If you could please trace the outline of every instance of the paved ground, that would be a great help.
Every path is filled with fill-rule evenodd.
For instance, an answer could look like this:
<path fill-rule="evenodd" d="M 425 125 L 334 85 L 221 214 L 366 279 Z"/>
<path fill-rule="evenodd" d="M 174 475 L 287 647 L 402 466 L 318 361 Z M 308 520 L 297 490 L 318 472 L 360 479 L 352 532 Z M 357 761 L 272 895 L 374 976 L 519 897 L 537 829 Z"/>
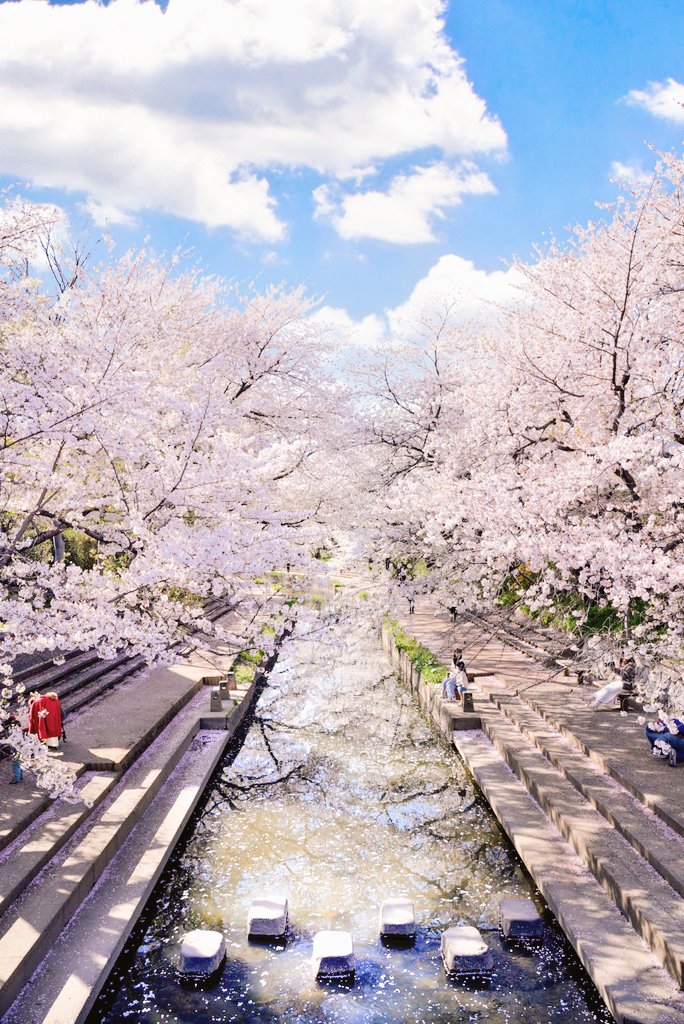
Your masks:
<path fill-rule="evenodd" d="M 402 626 L 442 660 L 449 664 L 454 646 L 462 647 L 469 672 L 482 676 L 496 675 L 506 690 L 523 694 L 538 712 L 580 742 L 592 757 L 632 792 L 644 795 L 647 803 L 660 813 L 679 832 L 684 835 L 684 764 L 674 768 L 652 758 L 636 711 L 621 716 L 619 710 L 592 711 L 586 706 L 593 688 L 578 685 L 576 677 L 556 674 L 529 656 L 513 648 L 500 638 L 484 632 L 482 628 L 469 622 L 451 623 L 448 613 L 438 610 L 426 599 L 418 599 L 415 614 L 399 616 Z"/>

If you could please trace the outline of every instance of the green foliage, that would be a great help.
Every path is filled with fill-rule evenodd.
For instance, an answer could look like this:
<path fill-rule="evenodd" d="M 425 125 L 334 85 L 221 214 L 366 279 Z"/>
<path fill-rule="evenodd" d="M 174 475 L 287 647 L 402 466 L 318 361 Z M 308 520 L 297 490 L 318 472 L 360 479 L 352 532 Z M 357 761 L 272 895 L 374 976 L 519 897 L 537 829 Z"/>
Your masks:
<path fill-rule="evenodd" d="M 523 595 L 539 578 L 539 574 L 533 573 L 523 566 L 517 566 L 507 577 L 495 603 L 501 608 L 514 607 L 543 626 L 550 626 L 560 631 L 587 637 L 599 633 L 621 633 L 625 626 L 624 616 L 605 599 L 590 600 L 577 590 L 559 590 L 551 594 L 549 607 L 533 611 L 524 603 Z M 634 599 L 630 606 L 629 625 L 632 629 L 642 623 L 646 617 L 647 603 L 640 599 Z"/>
<path fill-rule="evenodd" d="M 252 665 L 240 664 L 235 666 L 234 671 L 236 684 L 247 685 L 252 683 L 256 674 L 256 667 Z"/>
<path fill-rule="evenodd" d="M 65 560 L 67 564 L 74 564 L 85 570 L 92 569 L 97 560 L 98 548 L 97 541 L 83 533 L 72 529 L 64 529 L 63 534 L 65 549 Z"/>
<path fill-rule="evenodd" d="M 203 601 L 201 596 L 185 588 L 173 586 L 166 586 L 165 593 L 174 601 L 183 604 L 189 607 L 202 607 Z"/>
<path fill-rule="evenodd" d="M 235 660 L 232 667 L 234 672 L 236 684 L 250 685 L 256 676 L 257 668 L 264 656 L 264 652 L 261 649 L 256 651 L 242 651 Z"/>
<path fill-rule="evenodd" d="M 388 624 L 397 649 L 405 651 L 412 663 L 421 674 L 424 681 L 429 684 L 440 684 L 447 675 L 447 668 L 426 648 L 420 644 L 394 621 L 388 619 Z"/>
<path fill-rule="evenodd" d="M 267 636 L 276 636 L 276 629 L 272 624 L 268 623 L 264 623 L 261 630 L 262 635 Z"/>
<path fill-rule="evenodd" d="M 416 555 L 405 555 L 393 557 L 390 567 L 390 573 L 393 578 L 416 580 L 420 579 L 426 576 L 428 571 L 428 566 L 425 559 Z"/>
<path fill-rule="evenodd" d="M 319 547 L 319 548 L 311 552 L 312 556 L 317 560 L 325 562 L 329 561 L 332 557 L 332 552 L 324 547 Z"/>

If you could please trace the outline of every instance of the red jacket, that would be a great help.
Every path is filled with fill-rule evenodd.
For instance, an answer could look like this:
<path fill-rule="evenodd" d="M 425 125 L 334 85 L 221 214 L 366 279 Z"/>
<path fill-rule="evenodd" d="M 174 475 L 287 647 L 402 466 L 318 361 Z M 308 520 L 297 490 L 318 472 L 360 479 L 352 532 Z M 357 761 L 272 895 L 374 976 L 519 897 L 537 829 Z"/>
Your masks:
<path fill-rule="evenodd" d="M 30 703 L 29 710 L 29 733 L 36 734 L 41 741 L 53 738 L 59 738 L 62 734 L 62 722 L 59 698 L 55 696 L 39 696 Z"/>

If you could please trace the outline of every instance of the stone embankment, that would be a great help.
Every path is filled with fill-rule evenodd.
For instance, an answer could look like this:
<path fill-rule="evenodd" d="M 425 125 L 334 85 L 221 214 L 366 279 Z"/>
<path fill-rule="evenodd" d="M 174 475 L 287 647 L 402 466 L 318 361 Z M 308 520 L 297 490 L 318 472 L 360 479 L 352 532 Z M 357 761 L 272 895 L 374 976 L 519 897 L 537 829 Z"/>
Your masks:
<path fill-rule="evenodd" d="M 684 1024 L 684 791 L 684 771 L 652 761 L 635 714 L 588 710 L 587 692 L 574 677 L 551 673 L 549 667 L 471 620 L 450 623 L 449 616 L 417 601 L 416 614 L 404 617 L 400 625 L 447 664 L 454 646 L 462 646 L 469 673 L 474 674 L 474 713 L 464 715 L 458 705 L 442 701 L 439 686 L 426 684 L 403 651 L 397 651 L 387 627 L 382 642 L 393 665 L 438 730 L 456 747 L 616 1020 L 622 1024 Z"/>
<path fill-rule="evenodd" d="M 10 789 L 4 780 L 0 825 L 0 1019 L 21 1024 L 75 1024 L 85 1019 L 224 751 L 258 696 L 264 677 L 232 690 L 221 711 L 210 711 L 210 686 L 227 679 L 234 655 L 226 648 L 210 656 L 199 654 L 131 676 L 69 719 L 69 741 L 57 755 L 73 768 L 90 806 L 47 802 L 28 780 Z"/>

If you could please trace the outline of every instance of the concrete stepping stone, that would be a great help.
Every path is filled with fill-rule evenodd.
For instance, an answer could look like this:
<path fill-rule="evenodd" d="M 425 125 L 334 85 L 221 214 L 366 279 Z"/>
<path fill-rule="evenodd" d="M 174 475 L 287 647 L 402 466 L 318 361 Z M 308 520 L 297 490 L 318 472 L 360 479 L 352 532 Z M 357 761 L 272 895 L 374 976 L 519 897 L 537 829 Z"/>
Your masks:
<path fill-rule="evenodd" d="M 416 933 L 415 907 L 412 900 L 405 898 L 398 897 L 386 899 L 381 905 L 379 919 L 380 937 L 414 937 Z"/>
<path fill-rule="evenodd" d="M 224 935 L 218 931 L 198 929 L 186 933 L 181 946 L 179 972 L 184 975 L 191 976 L 208 976 L 214 973 L 219 967 L 225 955 L 226 949 Z"/>
<path fill-rule="evenodd" d="M 440 949 L 446 972 L 456 976 L 474 976 L 483 977 L 491 973 L 492 965 L 492 956 L 488 946 L 476 927 L 462 925 L 448 928 L 441 936 Z"/>
<path fill-rule="evenodd" d="M 352 935 L 348 932 L 339 930 L 330 930 L 316 933 L 314 937 L 312 959 L 315 977 L 323 979 L 342 978 L 355 975 L 355 960 Z"/>
<path fill-rule="evenodd" d="M 540 941 L 543 937 L 544 928 L 543 921 L 532 900 L 528 899 L 505 899 L 500 901 L 500 922 L 503 938 L 521 941 Z"/>
<path fill-rule="evenodd" d="M 260 896 L 253 899 L 248 914 L 248 936 L 275 938 L 280 938 L 284 936 L 287 930 L 288 922 L 288 903 L 287 899 Z"/>

